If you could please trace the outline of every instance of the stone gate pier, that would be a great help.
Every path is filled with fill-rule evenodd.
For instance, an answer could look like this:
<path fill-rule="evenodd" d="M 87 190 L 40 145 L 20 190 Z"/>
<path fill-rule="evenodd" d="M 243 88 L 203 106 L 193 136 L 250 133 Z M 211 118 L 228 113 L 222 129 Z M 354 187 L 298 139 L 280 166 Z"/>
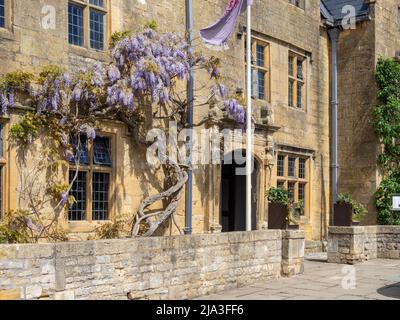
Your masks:
<path fill-rule="evenodd" d="M 374 259 L 400 259 L 400 226 L 367 226 L 363 227 L 330 227 L 328 238 L 328 262 L 332 263 L 351 264 L 355 264 Z"/>

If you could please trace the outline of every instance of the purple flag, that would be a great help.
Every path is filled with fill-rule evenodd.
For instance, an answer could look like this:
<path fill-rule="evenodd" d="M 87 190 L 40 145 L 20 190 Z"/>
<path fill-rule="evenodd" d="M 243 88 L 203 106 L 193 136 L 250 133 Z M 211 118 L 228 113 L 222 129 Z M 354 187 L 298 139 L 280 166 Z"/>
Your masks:
<path fill-rule="evenodd" d="M 248 5 L 252 5 L 253 0 L 230 0 L 229 5 L 224 14 L 222 18 L 215 23 L 206 28 L 200 30 L 200 34 L 203 42 L 209 45 L 216 46 L 220 46 L 224 47 L 227 43 L 234 30 L 238 17 L 242 13 L 246 10 Z"/>

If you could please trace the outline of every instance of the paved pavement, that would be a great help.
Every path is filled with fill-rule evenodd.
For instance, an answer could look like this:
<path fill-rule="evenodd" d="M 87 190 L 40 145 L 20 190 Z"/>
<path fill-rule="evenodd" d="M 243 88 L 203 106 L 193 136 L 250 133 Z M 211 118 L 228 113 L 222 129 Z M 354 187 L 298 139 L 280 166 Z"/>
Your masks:
<path fill-rule="evenodd" d="M 374 260 L 354 266 L 331 264 L 326 263 L 326 255 L 322 254 L 313 254 L 306 257 L 304 274 L 291 278 L 284 278 L 262 282 L 257 284 L 216 294 L 210 296 L 199 298 L 206 300 L 400 300 L 400 260 Z"/>

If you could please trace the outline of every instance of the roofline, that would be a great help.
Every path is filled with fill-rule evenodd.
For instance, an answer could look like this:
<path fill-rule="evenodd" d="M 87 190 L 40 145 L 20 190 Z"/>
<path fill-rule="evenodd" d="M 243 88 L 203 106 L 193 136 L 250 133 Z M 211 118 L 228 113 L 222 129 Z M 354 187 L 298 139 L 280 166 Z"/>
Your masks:
<path fill-rule="evenodd" d="M 323 23 L 329 28 L 341 27 L 342 23 L 341 19 L 335 19 L 326 7 L 322 1 L 320 3 L 320 10 L 321 14 L 324 18 Z M 364 14 L 356 16 L 356 23 L 367 21 L 371 20 L 371 17 L 369 13 L 365 14 Z"/>

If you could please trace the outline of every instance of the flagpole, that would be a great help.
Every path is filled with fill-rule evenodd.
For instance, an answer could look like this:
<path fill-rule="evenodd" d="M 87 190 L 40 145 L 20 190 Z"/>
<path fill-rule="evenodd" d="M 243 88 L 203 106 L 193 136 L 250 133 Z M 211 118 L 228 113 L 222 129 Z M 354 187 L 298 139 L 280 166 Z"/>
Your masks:
<path fill-rule="evenodd" d="M 247 64 L 247 130 L 246 161 L 246 230 L 251 232 L 252 228 L 252 157 L 253 159 L 252 150 L 252 146 L 253 142 L 252 135 L 252 74 L 251 70 L 252 60 L 251 46 L 252 48 L 251 33 L 251 5 L 248 5 L 247 10 L 247 44 L 246 48 Z"/>
<path fill-rule="evenodd" d="M 191 235 L 193 231 L 193 220 L 192 212 L 193 208 L 193 182 L 192 159 L 193 128 L 194 86 L 194 71 L 192 67 L 189 72 L 187 84 L 187 98 L 188 104 L 187 119 L 187 123 L 189 127 L 189 140 L 188 149 L 189 157 L 188 180 L 186 185 L 185 200 L 185 225 L 184 234 Z M 192 0 L 186 0 L 186 28 L 188 39 L 188 44 L 191 49 L 193 45 L 193 4 Z"/>

